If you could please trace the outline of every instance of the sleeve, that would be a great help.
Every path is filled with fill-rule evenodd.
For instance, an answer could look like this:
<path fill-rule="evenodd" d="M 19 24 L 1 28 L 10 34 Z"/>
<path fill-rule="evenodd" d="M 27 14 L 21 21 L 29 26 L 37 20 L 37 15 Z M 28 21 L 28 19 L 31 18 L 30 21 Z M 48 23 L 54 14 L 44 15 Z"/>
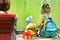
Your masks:
<path fill-rule="evenodd" d="M 41 27 L 42 26 L 44 21 L 45 21 L 45 17 L 42 15 L 39 20 L 37 27 Z"/>
<path fill-rule="evenodd" d="M 36 28 L 37 25 L 34 23 L 29 27 L 32 28 Z"/>

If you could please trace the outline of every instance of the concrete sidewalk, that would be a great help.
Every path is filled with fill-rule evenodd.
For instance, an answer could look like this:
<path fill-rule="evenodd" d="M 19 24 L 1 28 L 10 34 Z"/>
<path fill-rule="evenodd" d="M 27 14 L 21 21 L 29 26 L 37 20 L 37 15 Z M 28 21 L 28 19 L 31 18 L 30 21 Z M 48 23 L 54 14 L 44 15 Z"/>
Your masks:
<path fill-rule="evenodd" d="M 55 38 L 57 39 L 53 38 L 55 39 L 51 38 L 44 38 L 34 37 L 31 39 L 23 39 L 22 35 L 16 35 L 16 40 L 60 40 L 60 38 Z"/>

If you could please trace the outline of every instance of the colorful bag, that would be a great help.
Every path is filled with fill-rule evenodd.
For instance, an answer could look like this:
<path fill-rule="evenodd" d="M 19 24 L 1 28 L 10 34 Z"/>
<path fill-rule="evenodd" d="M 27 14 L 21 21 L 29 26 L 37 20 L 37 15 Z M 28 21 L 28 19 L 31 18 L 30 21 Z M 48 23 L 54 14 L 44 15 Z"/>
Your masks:
<path fill-rule="evenodd" d="M 51 37 L 55 36 L 57 32 L 57 28 L 55 23 L 53 19 L 50 17 L 49 18 L 47 14 L 43 14 L 46 18 L 46 23 L 44 28 L 44 32 L 45 36 L 50 37 Z"/>
<path fill-rule="evenodd" d="M 44 14 L 42 15 L 46 17 L 46 22 L 44 27 L 42 28 L 40 28 L 40 32 L 40 34 L 39 32 L 40 36 L 47 37 L 51 37 L 55 36 L 57 32 L 57 28 L 55 23 L 53 19 L 46 14 Z M 43 31 L 41 31 L 42 30 L 43 28 Z"/>

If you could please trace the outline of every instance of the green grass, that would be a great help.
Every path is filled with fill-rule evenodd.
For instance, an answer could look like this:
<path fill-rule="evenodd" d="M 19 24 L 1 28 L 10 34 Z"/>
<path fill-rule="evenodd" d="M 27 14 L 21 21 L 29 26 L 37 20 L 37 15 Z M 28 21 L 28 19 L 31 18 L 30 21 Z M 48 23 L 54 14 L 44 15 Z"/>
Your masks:
<path fill-rule="evenodd" d="M 16 12 L 16 13 L 18 16 L 17 26 L 17 30 L 24 30 L 26 25 L 25 19 L 27 18 L 25 17 L 32 15 L 33 19 L 33 22 L 37 24 L 40 16 L 40 12 L 41 6 L 40 8 L 41 4 L 41 1 L 43 0 L 11 0 L 11 6 L 9 12 Z M 56 22 L 57 26 L 60 26 L 60 18 L 58 17 L 60 17 L 59 13 L 60 15 L 60 0 L 55 1 L 57 0 L 50 0 L 50 5 L 52 14 L 55 22 Z M 43 1 L 42 3 L 45 3 L 44 0 Z"/>

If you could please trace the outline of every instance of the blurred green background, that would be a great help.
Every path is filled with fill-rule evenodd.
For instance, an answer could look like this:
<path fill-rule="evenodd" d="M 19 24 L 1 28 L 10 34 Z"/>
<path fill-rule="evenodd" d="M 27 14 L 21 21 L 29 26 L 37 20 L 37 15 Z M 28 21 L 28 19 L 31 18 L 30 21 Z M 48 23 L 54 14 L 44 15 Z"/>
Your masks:
<path fill-rule="evenodd" d="M 57 25 L 57 27 L 60 26 L 60 14 L 59 16 L 60 12 L 60 0 L 11 0 L 11 4 L 10 2 L 11 6 L 9 12 L 15 12 L 18 16 L 17 26 L 17 30 L 24 30 L 26 25 L 25 19 L 27 18 L 25 17 L 32 15 L 33 19 L 33 22 L 37 24 L 40 17 L 40 14 L 41 4 L 45 3 L 49 3 L 51 8 L 52 16 Z"/>

